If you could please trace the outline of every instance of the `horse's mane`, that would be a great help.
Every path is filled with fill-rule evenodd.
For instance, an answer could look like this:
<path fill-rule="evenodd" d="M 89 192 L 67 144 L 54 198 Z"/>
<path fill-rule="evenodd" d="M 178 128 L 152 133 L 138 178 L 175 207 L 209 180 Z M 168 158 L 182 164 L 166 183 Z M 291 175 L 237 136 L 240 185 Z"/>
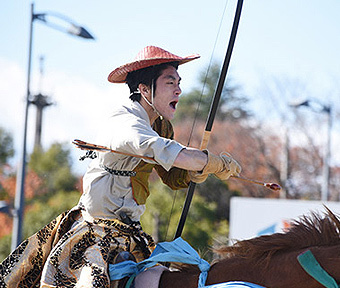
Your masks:
<path fill-rule="evenodd" d="M 271 258 L 271 256 L 282 251 L 287 252 L 301 250 L 301 249 L 313 246 L 328 246 L 340 244 L 340 219 L 325 206 L 326 212 L 323 217 L 313 211 L 309 216 L 305 215 L 298 220 L 292 221 L 291 226 L 288 231 L 269 235 L 265 235 L 254 238 L 248 240 L 238 241 L 232 246 L 222 246 L 215 251 L 226 258 L 230 258 L 235 256 L 239 256 L 244 258 L 262 260 L 267 260 Z"/>
<path fill-rule="evenodd" d="M 242 258 L 257 262 L 266 262 L 270 260 L 272 256 L 281 252 L 286 252 L 284 253 L 300 250 L 314 246 L 325 246 L 340 245 L 340 219 L 325 206 L 326 212 L 321 215 L 312 211 L 309 215 L 303 215 L 297 220 L 293 220 L 289 229 L 281 233 L 276 233 L 269 235 L 265 235 L 245 240 L 238 241 L 231 246 L 224 245 L 214 250 L 217 254 L 221 255 L 225 259 Z M 199 272 L 197 266 L 177 263 L 178 264 L 173 266 L 180 271 L 193 272 Z M 214 263 L 220 262 L 221 258 L 219 260 L 215 260 Z"/>

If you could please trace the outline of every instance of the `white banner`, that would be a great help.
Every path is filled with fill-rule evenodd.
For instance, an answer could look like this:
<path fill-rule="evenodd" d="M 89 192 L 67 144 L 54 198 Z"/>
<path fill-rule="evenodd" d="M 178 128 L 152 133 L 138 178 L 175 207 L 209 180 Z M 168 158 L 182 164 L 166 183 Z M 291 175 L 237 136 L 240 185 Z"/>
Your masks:
<path fill-rule="evenodd" d="M 303 215 L 309 215 L 313 212 L 324 214 L 326 210 L 323 205 L 327 206 L 332 212 L 336 214 L 340 213 L 340 202 L 326 202 L 316 201 L 298 200 L 276 199 L 250 198 L 241 197 L 233 197 L 231 200 L 230 214 L 229 231 L 229 237 L 230 241 L 248 239 L 262 235 L 285 231 L 284 228 L 288 228 L 291 220 L 297 220 Z"/>

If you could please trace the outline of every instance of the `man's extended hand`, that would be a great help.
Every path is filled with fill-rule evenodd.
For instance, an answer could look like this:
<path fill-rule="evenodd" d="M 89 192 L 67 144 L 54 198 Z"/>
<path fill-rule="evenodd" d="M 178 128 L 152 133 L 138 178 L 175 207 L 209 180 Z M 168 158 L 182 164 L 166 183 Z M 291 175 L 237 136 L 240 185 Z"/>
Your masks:
<path fill-rule="evenodd" d="M 231 176 L 239 176 L 242 169 L 238 162 L 232 158 L 230 154 L 226 152 L 223 152 L 218 156 L 211 153 L 207 150 L 202 151 L 207 154 L 208 158 L 207 164 L 205 166 L 202 171 L 189 171 L 189 175 L 192 181 L 196 183 L 201 183 L 205 181 L 209 174 L 213 174 L 217 177 L 222 180 L 227 180 Z"/>

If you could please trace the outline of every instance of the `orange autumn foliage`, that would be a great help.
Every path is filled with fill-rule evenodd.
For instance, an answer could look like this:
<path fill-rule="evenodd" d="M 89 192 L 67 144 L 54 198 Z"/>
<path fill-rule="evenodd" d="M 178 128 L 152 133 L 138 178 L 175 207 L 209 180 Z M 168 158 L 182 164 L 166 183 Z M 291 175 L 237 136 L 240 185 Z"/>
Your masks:
<path fill-rule="evenodd" d="M 25 179 L 25 199 L 29 200 L 35 196 L 40 195 L 46 192 L 43 186 L 43 182 L 40 178 L 35 172 L 31 171 L 27 171 Z M 3 196 L 1 200 L 6 201 L 9 206 L 13 207 L 15 197 L 16 189 L 16 176 L 10 176 L 6 177 L 2 175 L 0 177 L 0 183 L 4 191 Z M 8 215 L 4 213 L 0 213 L 0 237 L 10 234 L 12 230 L 12 218 Z"/>
<path fill-rule="evenodd" d="M 211 132 L 208 148 L 209 151 L 215 154 L 219 154 L 223 151 L 229 152 L 242 166 L 242 176 L 247 178 L 254 179 L 265 182 L 279 182 L 279 172 L 277 167 L 280 167 L 280 158 L 276 156 L 279 155 L 282 143 L 273 136 L 267 137 L 264 143 L 263 137 L 258 136 L 256 129 L 244 125 L 240 122 L 215 120 L 213 128 Z M 264 187 L 247 183 L 236 179 L 230 178 L 228 181 L 229 188 L 233 190 L 237 190 L 241 192 L 242 196 L 255 197 L 278 198 L 280 193 Z M 180 124 L 174 125 L 175 139 L 184 145 L 188 144 L 189 137 L 193 123 L 191 118 L 186 120 L 182 120 Z M 192 134 L 189 145 L 191 147 L 199 148 L 201 143 L 202 136 L 205 128 L 205 123 L 202 121 L 197 121 L 194 131 Z"/>

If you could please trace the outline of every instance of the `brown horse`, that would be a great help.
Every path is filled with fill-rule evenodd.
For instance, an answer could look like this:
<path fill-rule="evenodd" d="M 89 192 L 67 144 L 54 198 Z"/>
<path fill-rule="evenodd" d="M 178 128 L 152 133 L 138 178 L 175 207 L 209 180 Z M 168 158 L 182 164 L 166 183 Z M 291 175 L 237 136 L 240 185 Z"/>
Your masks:
<path fill-rule="evenodd" d="M 297 221 L 293 222 L 290 229 L 284 233 L 279 233 L 257 237 L 249 240 L 240 241 L 231 246 L 223 247 L 217 250 L 224 258 L 217 261 L 212 265 L 208 275 L 206 285 L 221 283 L 232 281 L 244 281 L 254 283 L 265 287 L 276 288 L 291 287 L 308 288 L 325 287 L 304 271 L 297 260 L 297 256 L 310 249 L 319 263 L 327 273 L 333 277 L 337 283 L 340 283 L 340 220 L 328 208 L 324 218 L 314 212 L 309 216 L 304 216 Z M 199 271 L 186 267 L 179 271 L 173 272 L 167 271 L 162 274 L 159 288 L 165 288 L 179 287 L 192 288 L 197 287 Z"/>

